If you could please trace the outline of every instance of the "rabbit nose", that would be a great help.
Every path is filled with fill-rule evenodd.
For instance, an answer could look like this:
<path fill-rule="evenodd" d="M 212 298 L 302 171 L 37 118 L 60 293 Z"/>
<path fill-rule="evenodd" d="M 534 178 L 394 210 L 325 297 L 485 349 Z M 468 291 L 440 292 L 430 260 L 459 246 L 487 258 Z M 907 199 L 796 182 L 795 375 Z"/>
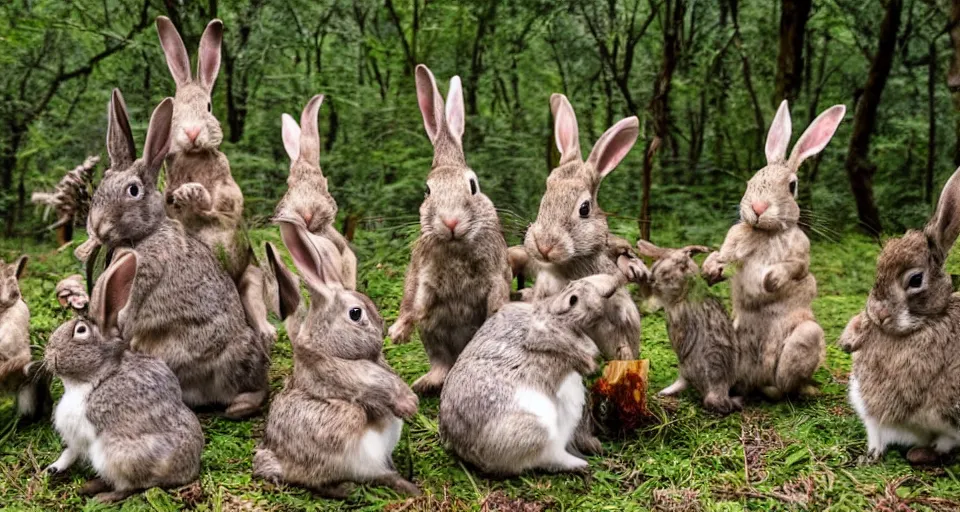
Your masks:
<path fill-rule="evenodd" d="M 184 128 L 185 133 L 191 142 L 195 142 L 200 132 L 200 127 L 195 126 L 193 127 Z"/>
<path fill-rule="evenodd" d="M 757 216 L 761 216 L 769 207 L 769 202 L 763 201 L 754 201 L 751 206 L 753 210 Z"/>
<path fill-rule="evenodd" d="M 554 246 L 547 244 L 542 244 L 539 242 L 537 242 L 536 245 L 540 253 L 545 259 L 549 259 L 549 254 L 552 250 Z"/>
<path fill-rule="evenodd" d="M 308 211 L 302 214 L 302 217 L 308 229 L 310 228 L 313 215 L 313 213 Z"/>
<path fill-rule="evenodd" d="M 875 310 L 875 314 L 878 320 L 882 322 L 886 321 L 890 316 L 890 312 L 888 308 L 883 306 Z"/>
<path fill-rule="evenodd" d="M 442 219 L 442 223 L 452 232 L 456 230 L 455 229 L 459 223 L 459 219 L 455 218 L 450 218 L 452 219 Z"/>

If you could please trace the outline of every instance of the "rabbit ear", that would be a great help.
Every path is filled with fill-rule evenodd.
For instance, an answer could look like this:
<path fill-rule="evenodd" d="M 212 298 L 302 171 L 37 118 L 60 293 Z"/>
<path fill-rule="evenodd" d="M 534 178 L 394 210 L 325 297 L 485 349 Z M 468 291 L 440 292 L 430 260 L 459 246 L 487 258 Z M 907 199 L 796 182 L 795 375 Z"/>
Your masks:
<path fill-rule="evenodd" d="M 661 248 L 646 240 L 640 239 L 636 245 L 638 254 L 657 260 L 662 259 L 666 254 L 668 250 Z"/>
<path fill-rule="evenodd" d="M 319 94 L 312 97 L 303 110 L 300 121 L 300 125 L 301 131 L 299 141 L 299 158 L 315 166 L 319 166 L 319 157 L 320 145 L 318 123 L 318 112 L 324 98 L 323 94 Z"/>
<path fill-rule="evenodd" d="M 686 252 L 688 256 L 692 256 L 696 254 L 703 254 L 711 252 L 711 248 L 704 246 L 695 245 L 691 246 L 687 246 L 681 249 L 681 251 Z"/>
<path fill-rule="evenodd" d="M 944 186 L 935 212 L 924 231 L 939 263 L 942 264 L 945 260 L 960 233 L 960 176 L 960 168 L 958 168 Z"/>
<path fill-rule="evenodd" d="M 846 110 L 844 105 L 834 105 L 819 115 L 803 133 L 794 147 L 789 160 L 789 167 L 796 170 L 805 159 L 822 151 L 833 136 L 844 116 Z"/>
<path fill-rule="evenodd" d="M 28 255 L 21 255 L 13 264 L 14 271 L 14 275 L 18 281 L 21 277 L 29 259 Z"/>
<path fill-rule="evenodd" d="M 634 145 L 639 135 L 639 122 L 637 117 L 632 116 L 618 122 L 604 133 L 594 146 L 587 161 L 592 164 L 601 179 L 611 172 L 622 160 Z"/>
<path fill-rule="evenodd" d="M 279 221 L 282 239 L 293 259 L 295 264 L 312 292 L 318 293 L 331 300 L 336 291 L 343 288 L 340 269 L 339 253 L 330 241 L 323 237 L 313 236 L 304 228 L 291 223 Z"/>
<path fill-rule="evenodd" d="M 416 67 L 415 74 L 418 102 L 423 118 L 426 131 L 432 143 L 436 144 L 441 128 L 443 125 L 444 105 L 432 73 L 425 65 L 421 64 Z"/>
<path fill-rule="evenodd" d="M 145 172 L 148 174 L 140 179 L 155 184 L 159 170 L 169 150 L 171 143 L 171 124 L 173 112 L 173 99 L 168 97 L 163 100 L 154 110 L 149 123 L 143 158 L 146 164 Z"/>
<path fill-rule="evenodd" d="M 765 150 L 768 166 L 786 159 L 786 152 L 792 133 L 792 123 L 787 100 L 783 100 L 780 105 L 773 121 L 769 129 L 766 141 Z"/>
<path fill-rule="evenodd" d="M 296 311 L 299 305 L 301 299 L 300 292 L 299 280 L 296 275 L 287 268 L 273 244 L 267 242 L 266 249 L 267 258 L 277 280 L 279 300 L 279 312 L 281 319 L 285 319 Z"/>
<path fill-rule="evenodd" d="M 301 131 L 295 119 L 285 112 L 282 116 L 282 136 L 284 147 L 292 162 L 298 159 L 300 151 L 300 137 Z"/>
<path fill-rule="evenodd" d="M 190 61 L 184 44 L 176 28 L 170 19 L 164 16 L 158 16 L 156 20 L 156 24 L 161 45 L 163 49 L 168 67 L 178 87 L 187 84 L 191 82 Z"/>
<path fill-rule="evenodd" d="M 561 155 L 561 164 L 582 159 L 579 144 L 579 132 L 577 119 L 573 109 L 565 95 L 555 93 L 551 95 L 550 103 L 554 119 L 554 128 L 556 144 Z"/>
<path fill-rule="evenodd" d="M 202 35 L 199 47 L 198 58 L 198 71 L 197 75 L 202 86 L 206 89 L 208 93 L 212 91 L 219 71 L 221 60 L 221 49 L 223 30 L 223 22 L 217 18 L 208 23 Z"/>
<path fill-rule="evenodd" d="M 120 313 L 128 303 L 138 267 L 138 255 L 133 251 L 126 251 L 114 260 L 98 280 L 93 293 L 92 309 L 94 313 L 94 319 L 102 332 L 106 333 L 114 329 L 118 329 L 118 319 Z"/>
<path fill-rule="evenodd" d="M 464 132 L 465 122 L 465 115 L 464 102 L 461 81 L 459 76 L 454 76 L 450 81 L 450 87 L 447 94 L 445 117 L 448 129 L 451 135 L 458 144 L 462 145 L 462 136 Z"/>
<path fill-rule="evenodd" d="M 611 297 L 625 282 L 620 276 L 605 274 L 596 274 L 583 279 L 595 287 L 600 295 L 605 298 Z"/>
<path fill-rule="evenodd" d="M 126 107 L 120 90 L 115 88 L 112 92 L 111 99 L 108 106 L 107 150 L 111 163 L 111 170 L 124 170 L 136 160 L 136 151 Z"/>

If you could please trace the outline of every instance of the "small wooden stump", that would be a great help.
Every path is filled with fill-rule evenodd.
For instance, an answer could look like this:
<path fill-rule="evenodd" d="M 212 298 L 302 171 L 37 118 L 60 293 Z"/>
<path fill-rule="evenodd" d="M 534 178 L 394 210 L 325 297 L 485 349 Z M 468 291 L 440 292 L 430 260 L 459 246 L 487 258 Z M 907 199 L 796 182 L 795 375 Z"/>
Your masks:
<path fill-rule="evenodd" d="M 626 432 L 634 430 L 649 419 L 651 415 L 647 408 L 647 394 L 649 367 L 649 360 L 616 360 L 607 363 L 600 378 L 592 387 L 594 417 L 607 429 L 614 432 Z"/>

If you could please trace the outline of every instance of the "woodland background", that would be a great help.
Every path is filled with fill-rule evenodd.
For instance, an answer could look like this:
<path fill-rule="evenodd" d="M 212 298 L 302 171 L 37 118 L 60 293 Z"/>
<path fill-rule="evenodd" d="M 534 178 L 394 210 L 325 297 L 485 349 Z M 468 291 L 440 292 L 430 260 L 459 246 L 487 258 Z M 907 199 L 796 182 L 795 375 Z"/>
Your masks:
<path fill-rule="evenodd" d="M 814 234 L 834 238 L 851 229 L 894 234 L 924 222 L 942 183 L 960 163 L 960 2 L 941 0 L 784 0 L 780 1 L 698 0 L 411 0 L 11 0 L 0 4 L 0 231 L 7 236 L 45 236 L 43 210 L 29 203 L 32 191 L 48 189 L 89 154 L 104 154 L 105 107 L 111 88 L 120 87 L 127 100 L 140 147 L 151 108 L 175 90 L 158 42 L 153 19 L 161 13 L 173 19 L 193 57 L 205 22 L 217 16 L 225 22 L 223 59 L 212 108 L 224 127 L 224 149 L 245 195 L 250 224 L 265 224 L 284 189 L 289 162 L 280 143 L 280 113 L 297 114 L 313 93 L 327 95 L 321 110 L 322 165 L 340 207 L 342 228 L 352 236 L 355 229 L 390 230 L 414 224 L 432 154 L 417 107 L 412 69 L 421 61 L 433 69 L 443 90 L 453 73 L 463 78 L 467 115 L 465 152 L 485 191 L 500 208 L 506 231 L 516 238 L 535 215 L 547 173 L 556 159 L 548 97 L 553 91 L 567 93 L 578 114 L 585 153 L 604 129 L 628 114 L 641 118 L 641 140 L 599 193 L 603 208 L 623 223 L 655 230 L 666 226 L 690 235 L 692 243 L 734 221 L 744 181 L 764 164 L 762 143 L 778 103 L 790 99 L 795 138 L 820 111 L 837 102 L 848 106 L 848 115 L 822 157 L 807 162 L 799 175 L 804 222 Z"/>

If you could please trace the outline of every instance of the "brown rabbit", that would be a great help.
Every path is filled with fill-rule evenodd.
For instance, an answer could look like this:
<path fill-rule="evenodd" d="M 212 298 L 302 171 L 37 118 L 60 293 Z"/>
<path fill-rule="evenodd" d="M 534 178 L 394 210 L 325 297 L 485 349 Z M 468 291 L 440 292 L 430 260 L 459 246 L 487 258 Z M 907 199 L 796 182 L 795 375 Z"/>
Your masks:
<path fill-rule="evenodd" d="M 452 78 L 445 106 L 433 76 L 427 66 L 419 65 L 416 69 L 417 94 L 425 128 L 435 150 L 433 165 L 427 180 L 427 194 L 420 208 L 421 233 L 414 247 L 405 280 L 404 293 L 397 321 L 390 327 L 389 336 L 397 343 L 407 342 L 414 327 L 418 327 L 431 367 L 430 371 L 415 382 L 412 388 L 419 393 L 438 393 L 449 370 L 463 349 L 486 319 L 508 301 L 511 277 L 507 257 L 507 247 L 493 203 L 481 192 L 477 176 L 466 164 L 461 143 L 465 120 L 462 91 L 459 77 Z"/>
<path fill-rule="evenodd" d="M 218 18 L 209 22 L 201 38 L 198 55 L 197 76 L 192 77 L 188 54 L 180 35 L 169 18 L 160 15 L 155 22 L 168 66 L 176 84 L 171 150 L 166 160 L 166 209 L 169 216 L 180 221 L 188 233 L 198 238 L 214 251 L 237 285 L 248 321 L 257 331 L 267 348 L 276 340 L 276 329 L 268 322 L 263 290 L 263 276 L 260 268 L 254 264 L 250 247 L 242 228 L 243 198 L 241 190 L 232 177 L 228 160 L 219 149 L 223 136 L 219 122 L 212 113 L 211 94 L 220 68 L 223 25 Z"/>
<path fill-rule="evenodd" d="M 571 281 L 595 274 L 621 274 L 616 261 L 609 253 L 619 245 L 609 232 L 605 215 L 599 208 L 597 193 L 602 179 L 616 168 L 636 141 L 639 131 L 639 123 L 636 116 L 621 120 L 603 134 L 594 147 L 588 159 L 584 161 L 580 150 L 578 124 L 572 107 L 565 96 L 555 93 L 551 98 L 551 107 L 554 115 L 556 142 L 561 154 L 560 165 L 551 172 L 536 220 L 527 231 L 524 244 L 537 275 L 532 294 L 534 301 L 556 294 Z M 629 360 L 638 358 L 641 326 L 639 311 L 624 287 L 605 303 L 606 321 L 597 322 L 588 334 L 596 341 L 604 358 Z M 646 271 L 638 261 L 642 272 Z"/>
<path fill-rule="evenodd" d="M 866 429 L 869 462 L 881 458 L 891 444 L 914 447 L 906 454 L 909 461 L 916 463 L 936 462 L 960 445 L 960 295 L 954 293 L 950 274 L 945 269 L 946 259 L 960 232 L 960 168 L 944 185 L 935 214 L 922 231 L 910 230 L 903 237 L 887 240 L 878 258 L 875 282 L 867 300 L 865 310 L 852 318 L 838 341 L 844 349 L 853 352 L 853 365 L 849 385 L 849 398 Z"/>
<path fill-rule="evenodd" d="M 759 170 L 748 183 L 740 205 L 741 221 L 730 229 L 719 252 L 712 253 L 703 264 L 703 273 L 712 283 L 721 280 L 725 265 L 732 264 L 738 267 L 731 284 L 735 328 L 741 343 L 762 354 L 758 377 L 761 390 L 772 400 L 797 391 L 812 392 L 811 378 L 825 356 L 824 334 L 814 317 L 811 304 L 816 295 L 816 280 L 809 271 L 810 241 L 798 225 L 800 212 L 797 202 L 797 169 L 805 159 L 822 151 L 834 134 L 845 113 L 844 105 L 833 106 L 815 119 L 799 139 L 788 160 L 785 154 L 790 141 L 791 123 L 787 102 L 783 101 L 769 131 L 766 143 L 767 166 Z"/>
<path fill-rule="evenodd" d="M 18 281 L 22 275 L 29 257 L 24 254 L 9 265 L 0 259 L 0 393 L 17 393 L 17 414 L 28 419 L 35 419 L 46 411 L 49 400 L 49 383 L 47 377 L 39 372 L 39 366 L 31 362 L 30 338 L 29 334 L 30 322 L 30 314 L 29 309 L 21 294 Z"/>

